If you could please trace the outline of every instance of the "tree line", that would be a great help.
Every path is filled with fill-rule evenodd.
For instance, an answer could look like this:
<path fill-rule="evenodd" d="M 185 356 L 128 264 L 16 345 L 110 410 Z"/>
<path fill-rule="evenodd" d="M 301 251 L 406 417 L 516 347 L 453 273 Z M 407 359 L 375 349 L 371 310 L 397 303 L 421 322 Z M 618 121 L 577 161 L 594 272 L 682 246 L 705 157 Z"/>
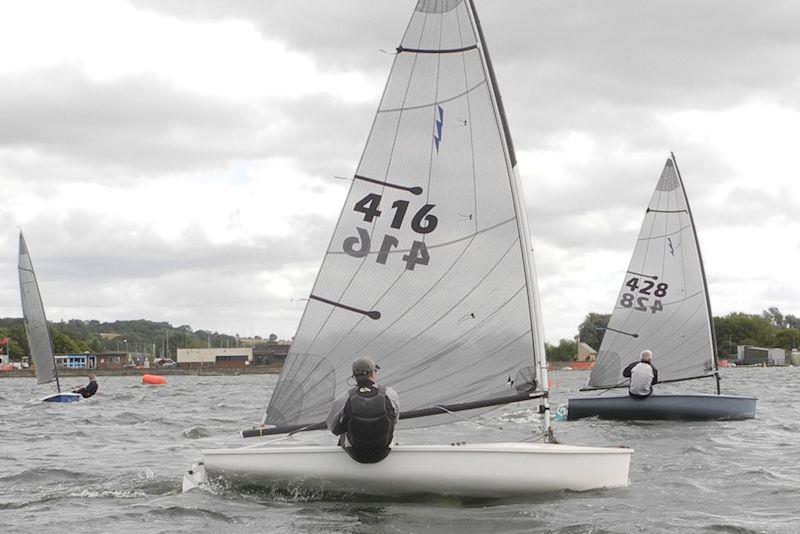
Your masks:
<path fill-rule="evenodd" d="M 734 312 L 721 317 L 713 317 L 718 354 L 720 358 L 735 358 L 737 345 L 747 345 L 772 348 L 795 349 L 800 346 L 800 318 L 793 315 L 785 315 L 776 307 L 770 307 L 759 315 Z M 610 319 L 610 314 L 589 313 L 579 327 L 575 339 L 561 339 L 557 345 L 546 343 L 546 354 L 549 361 L 572 361 L 577 354 L 577 341 L 586 343 L 594 349 L 599 350 L 607 326 Z"/>
<path fill-rule="evenodd" d="M 194 331 L 190 325 L 173 326 L 166 322 L 157 322 L 145 320 L 131 320 L 108 322 L 73 319 L 68 321 L 48 322 L 53 347 L 55 354 L 79 354 L 87 351 L 95 354 L 118 351 L 123 352 L 152 354 L 157 358 L 164 357 L 175 358 L 177 348 L 195 348 L 228 346 L 235 347 L 238 339 L 238 334 L 234 336 L 203 330 Z M 13 361 L 29 355 L 29 349 L 22 318 L 0 318 L 0 340 L 8 338 L 7 346 L 0 346 L 0 351 L 10 354 Z M 278 338 L 272 334 L 268 337 L 272 342 Z"/>

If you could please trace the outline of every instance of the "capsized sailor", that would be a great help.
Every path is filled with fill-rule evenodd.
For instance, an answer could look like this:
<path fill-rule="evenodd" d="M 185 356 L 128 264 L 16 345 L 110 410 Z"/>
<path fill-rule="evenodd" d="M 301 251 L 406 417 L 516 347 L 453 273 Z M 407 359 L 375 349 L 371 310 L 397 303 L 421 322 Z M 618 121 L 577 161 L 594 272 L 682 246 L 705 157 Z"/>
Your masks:
<path fill-rule="evenodd" d="M 652 364 L 652 351 L 648 350 L 641 351 L 641 357 L 640 361 L 629 364 L 623 371 L 623 377 L 630 378 L 629 391 L 629 395 L 634 398 L 638 398 L 642 399 L 648 397 L 653 391 L 652 386 L 658 382 L 658 371 Z"/>
<path fill-rule="evenodd" d="M 399 419 L 399 396 L 393 388 L 377 384 L 377 372 L 379 367 L 370 357 L 359 357 L 352 363 L 352 375 L 356 382 L 356 386 L 345 392 L 334 400 L 327 418 L 327 427 L 335 435 L 340 436 L 339 443 L 353 459 L 361 463 L 376 463 L 386 458 L 391 451 L 394 429 Z"/>

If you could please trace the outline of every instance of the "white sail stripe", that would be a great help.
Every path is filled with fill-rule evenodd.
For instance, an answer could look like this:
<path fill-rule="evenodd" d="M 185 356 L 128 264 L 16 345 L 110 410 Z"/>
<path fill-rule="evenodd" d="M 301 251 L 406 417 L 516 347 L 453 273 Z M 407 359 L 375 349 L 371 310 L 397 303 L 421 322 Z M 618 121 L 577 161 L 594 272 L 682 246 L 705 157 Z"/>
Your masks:
<path fill-rule="evenodd" d="M 396 324 L 416 307 L 434 288 L 438 286 L 442 279 L 447 275 L 463 256 L 471 246 L 472 242 L 471 240 L 456 258 L 452 261 L 450 265 L 433 285 L 415 302 L 411 305 L 407 307 L 406 311 L 404 312 L 377 334 L 368 342 L 355 350 L 355 353 L 360 353 L 366 349 L 372 342 L 376 341 L 392 327 Z M 396 279 L 373 304 L 372 309 L 377 308 L 382 300 L 397 283 L 406 271 L 403 271 Z M 331 352 L 338 348 L 339 344 L 353 332 L 363 320 L 362 318 L 331 348 Z"/>
<path fill-rule="evenodd" d="M 465 293 L 461 299 L 452 304 L 452 306 L 435 321 L 419 332 L 414 336 L 406 340 L 406 342 L 390 352 L 384 353 L 384 357 L 388 357 L 395 353 L 409 343 L 410 343 L 431 329 L 448 316 L 456 307 L 467 299 L 480 285 L 480 283 L 487 279 L 492 273 L 505 259 L 518 240 L 514 240 L 507 251 L 491 268 L 469 291 Z M 414 307 L 419 305 L 422 301 L 439 283 L 443 277 L 442 277 L 427 291 L 405 312 L 398 318 L 398 321 L 413 309 Z M 500 308 L 494 311 L 495 314 Z M 393 325 L 393 322 L 387 329 Z M 477 326 L 481 325 L 480 321 Z"/>
<path fill-rule="evenodd" d="M 411 106 L 391 108 L 389 109 L 379 109 L 376 113 L 383 114 L 423 109 L 429 107 L 434 107 L 439 105 L 457 100 L 463 97 L 468 97 L 469 94 L 487 84 L 485 79 L 464 91 L 451 97 L 444 99 L 437 99 L 436 101 L 428 103 Z"/>
<path fill-rule="evenodd" d="M 463 396 L 465 391 L 474 394 L 474 389 L 467 386 L 475 386 L 483 383 L 487 380 L 485 376 L 477 377 L 474 382 L 467 384 L 460 390 L 455 390 L 451 396 L 451 401 L 459 399 L 463 402 L 468 402 L 481 399 L 481 395 L 470 397 L 469 395 Z M 522 339 L 531 334 L 530 330 L 520 334 L 520 335 L 504 344 L 488 356 L 492 356 L 500 353 L 508 347 L 518 342 Z M 405 389 L 406 393 L 412 393 L 413 391 L 433 385 L 439 380 L 435 377 L 429 381 L 418 384 L 412 388 Z M 506 375 L 518 367 L 513 363 L 509 366 L 500 370 L 495 374 L 498 376 Z M 463 368 L 454 370 L 454 373 L 469 371 Z M 421 369 L 419 374 L 425 374 L 425 369 Z"/>
<path fill-rule="evenodd" d="M 500 304 L 485 317 L 478 322 L 476 326 L 471 330 L 445 341 L 443 344 L 449 346 L 469 335 L 474 335 L 475 331 L 484 325 L 498 313 L 504 309 L 526 287 L 522 286 L 511 295 L 510 297 Z M 409 378 L 414 375 L 419 374 L 420 370 L 415 369 L 415 373 L 412 375 L 406 375 L 402 378 Z M 386 379 L 388 380 L 393 375 L 387 374 Z M 394 382 L 397 384 L 401 384 L 402 380 Z M 424 360 L 418 363 L 418 365 L 424 362 Z M 530 331 L 522 334 L 530 333 Z"/>
<path fill-rule="evenodd" d="M 667 233 L 642 237 L 637 238 L 637 241 L 655 240 L 673 236 L 679 234 L 688 229 L 692 229 L 690 225 L 686 225 L 672 232 L 667 232 Z"/>
<path fill-rule="evenodd" d="M 436 244 L 426 245 L 427 250 L 448 247 L 466 240 L 472 239 L 481 234 L 495 230 L 511 222 L 515 221 L 515 217 L 513 217 L 497 223 L 481 230 L 476 231 L 461 237 L 448 241 Z M 394 249 L 388 252 L 388 254 L 408 253 L 412 250 L 411 249 Z M 331 255 L 343 255 L 348 254 L 344 251 L 335 250 L 331 250 L 326 254 Z M 380 251 L 369 251 L 365 257 L 374 256 L 380 253 Z"/>
<path fill-rule="evenodd" d="M 642 344 L 642 340 L 626 336 L 612 336 L 609 349 L 614 348 L 618 340 L 624 341 L 623 348 L 627 348 L 631 345 L 635 346 Z M 684 299 L 680 304 L 666 320 L 659 321 L 664 323 L 661 330 L 678 331 L 680 327 L 668 329 L 669 323 L 673 321 L 676 317 L 680 317 L 679 312 L 683 311 L 683 306 L 689 301 Z M 634 325 L 628 325 L 628 321 L 633 317 L 630 313 L 621 326 L 612 326 L 609 322 L 609 327 L 619 330 L 637 334 L 644 328 L 629 328 Z M 654 315 L 656 314 L 651 314 L 642 326 L 646 326 L 648 322 L 660 319 Z M 695 311 L 689 314 L 690 317 L 696 313 L 696 307 Z M 638 353 L 631 356 L 634 358 L 638 357 Z M 660 359 L 660 357 L 657 353 L 655 358 Z"/>
<path fill-rule="evenodd" d="M 634 330 L 642 331 L 649 321 L 657 321 L 661 326 L 660 330 L 678 330 L 677 328 L 671 329 L 668 328 L 675 317 L 683 310 L 683 306 L 693 298 L 703 292 L 697 292 L 690 296 L 678 301 L 673 301 L 673 304 L 677 303 L 678 305 L 666 319 L 663 319 L 656 314 L 644 312 L 639 312 L 633 311 L 629 308 L 614 308 L 629 312 L 625 317 L 623 323 L 618 326 L 612 323 L 615 318 L 620 314 L 613 315 L 609 323 L 609 327 L 619 330 L 634 333 L 639 332 L 632 332 L 630 327 L 634 325 L 629 325 L 628 322 L 639 317 L 638 315 L 634 315 L 634 313 L 647 313 L 647 321 L 639 328 Z M 626 341 L 633 341 L 625 335 Z M 613 336 L 611 341 L 616 341 Z M 694 315 L 693 311 L 690 315 Z"/>

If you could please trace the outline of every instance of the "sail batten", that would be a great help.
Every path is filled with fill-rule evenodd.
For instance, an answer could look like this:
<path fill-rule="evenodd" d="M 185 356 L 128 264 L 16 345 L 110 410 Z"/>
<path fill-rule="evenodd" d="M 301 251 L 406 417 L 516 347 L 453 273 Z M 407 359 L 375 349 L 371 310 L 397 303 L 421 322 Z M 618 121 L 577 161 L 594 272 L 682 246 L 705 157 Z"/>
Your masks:
<path fill-rule="evenodd" d="M 715 369 L 714 345 L 707 287 L 702 268 L 699 245 L 687 198 L 672 155 L 667 161 L 648 205 L 640 233 L 592 372 L 587 386 L 596 389 L 617 386 L 623 379 L 621 372 L 626 365 L 638 359 L 642 350 L 652 350 L 660 382 L 673 382 L 706 375 Z"/>
<path fill-rule="evenodd" d="M 495 80 L 470 0 L 419 0 L 399 46 L 363 152 L 284 367 L 264 416 L 265 423 L 283 426 L 324 419 L 331 400 L 349 387 L 350 364 L 358 356 L 370 356 L 381 365 L 380 381 L 397 389 L 405 412 L 444 403 L 509 397 L 543 384 L 539 348 L 542 343 L 530 249 L 530 237 L 510 138 Z"/>

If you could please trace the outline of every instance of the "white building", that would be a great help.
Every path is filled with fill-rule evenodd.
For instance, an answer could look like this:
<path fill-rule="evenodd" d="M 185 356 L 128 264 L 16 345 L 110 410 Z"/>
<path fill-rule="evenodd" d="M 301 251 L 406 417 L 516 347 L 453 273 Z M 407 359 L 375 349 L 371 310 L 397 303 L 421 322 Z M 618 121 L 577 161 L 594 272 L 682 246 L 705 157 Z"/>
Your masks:
<path fill-rule="evenodd" d="M 187 368 L 210 367 L 245 367 L 253 364 L 253 349 L 250 347 L 231 347 L 229 348 L 221 348 L 177 349 L 177 362 L 180 367 Z"/>

